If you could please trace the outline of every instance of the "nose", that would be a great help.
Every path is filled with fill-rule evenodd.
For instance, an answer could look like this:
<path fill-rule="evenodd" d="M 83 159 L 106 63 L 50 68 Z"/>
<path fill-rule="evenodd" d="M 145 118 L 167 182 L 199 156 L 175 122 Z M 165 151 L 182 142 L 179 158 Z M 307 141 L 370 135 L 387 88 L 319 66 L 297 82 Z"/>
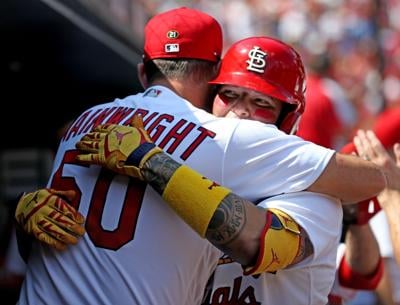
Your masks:
<path fill-rule="evenodd" d="M 239 118 L 249 118 L 251 113 L 250 104 L 247 98 L 239 98 L 230 110 Z"/>

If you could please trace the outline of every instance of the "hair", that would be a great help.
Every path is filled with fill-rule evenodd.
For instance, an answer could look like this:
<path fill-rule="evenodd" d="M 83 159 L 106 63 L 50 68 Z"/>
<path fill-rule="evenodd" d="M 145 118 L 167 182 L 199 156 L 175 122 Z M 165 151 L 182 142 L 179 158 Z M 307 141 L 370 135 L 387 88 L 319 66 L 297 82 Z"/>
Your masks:
<path fill-rule="evenodd" d="M 163 78 L 177 80 L 187 80 L 189 79 L 196 82 L 207 81 L 215 77 L 218 71 L 218 64 L 209 61 L 194 59 L 153 59 L 155 60 L 150 60 L 144 63 L 145 71 L 148 82 L 151 83 L 157 79 L 161 79 Z"/>

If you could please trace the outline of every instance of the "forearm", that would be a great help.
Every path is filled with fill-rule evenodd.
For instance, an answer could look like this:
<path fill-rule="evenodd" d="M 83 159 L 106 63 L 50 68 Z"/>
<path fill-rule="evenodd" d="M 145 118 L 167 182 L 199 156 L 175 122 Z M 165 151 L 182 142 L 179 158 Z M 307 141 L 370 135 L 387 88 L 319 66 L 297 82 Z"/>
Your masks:
<path fill-rule="evenodd" d="M 379 195 L 378 199 L 387 217 L 393 246 L 396 260 L 400 264 L 400 242 L 399 244 L 400 236 L 400 192 L 387 189 Z"/>
<path fill-rule="evenodd" d="M 265 267 L 281 269 L 290 264 L 297 263 L 312 253 L 312 247 L 305 231 L 288 215 L 282 211 L 275 209 L 266 209 L 259 208 L 251 202 L 244 199 L 227 189 L 204 177 L 190 169 L 182 166 L 164 153 L 159 153 L 150 158 L 143 166 L 142 173 L 145 179 L 164 199 L 174 210 L 185 221 L 201 236 L 206 238 L 215 246 L 236 261 L 247 267 L 249 274 L 263 272 Z M 272 264 L 268 256 L 275 251 L 280 254 L 281 262 L 277 265 Z M 225 193 L 219 197 L 212 193 L 221 188 Z M 259 249 L 262 245 L 265 249 Z"/>
<path fill-rule="evenodd" d="M 257 255 L 259 247 L 259 237 L 265 224 L 265 211 L 256 207 L 254 204 L 230 192 L 219 204 L 208 225 L 206 233 L 206 238 L 215 246 L 243 265 L 250 265 Z M 151 157 L 144 165 L 142 171 L 144 178 L 161 196 L 164 192 L 166 187 L 172 176 L 181 165 L 170 157 L 162 152 Z M 187 192 L 183 188 L 176 191 Z"/>
<path fill-rule="evenodd" d="M 386 178 L 380 168 L 371 162 L 366 161 L 358 157 L 336 153 L 331 159 L 326 168 L 319 178 L 310 186 L 308 190 L 314 192 L 323 193 L 341 199 L 343 203 L 352 203 L 359 202 L 377 195 L 386 187 Z"/>
<path fill-rule="evenodd" d="M 159 153 L 151 157 L 143 166 L 141 171 L 146 182 L 150 184 L 160 195 L 162 195 L 168 183 L 175 171 L 182 165 L 164 153 Z"/>
<path fill-rule="evenodd" d="M 339 265 L 338 270 L 338 275 L 339 283 L 344 287 L 360 290 L 375 290 L 381 280 L 383 272 L 383 261 L 380 255 L 377 242 L 369 226 L 367 225 L 351 225 L 346 235 L 346 252 Z"/>
<path fill-rule="evenodd" d="M 265 216 L 265 210 L 257 207 L 252 203 L 232 193 L 230 193 L 224 198 L 218 206 L 208 226 L 206 234 L 206 238 L 215 246 L 235 260 L 239 262 L 244 266 L 253 265 L 256 259 L 260 248 L 260 236 L 266 223 Z"/>
<path fill-rule="evenodd" d="M 379 247 L 376 239 L 369 225 L 367 224 L 365 225 L 350 225 L 346 234 L 346 249 L 345 258 L 347 262 L 351 269 L 361 275 L 370 275 L 375 271 L 380 260 L 380 256 Z"/>

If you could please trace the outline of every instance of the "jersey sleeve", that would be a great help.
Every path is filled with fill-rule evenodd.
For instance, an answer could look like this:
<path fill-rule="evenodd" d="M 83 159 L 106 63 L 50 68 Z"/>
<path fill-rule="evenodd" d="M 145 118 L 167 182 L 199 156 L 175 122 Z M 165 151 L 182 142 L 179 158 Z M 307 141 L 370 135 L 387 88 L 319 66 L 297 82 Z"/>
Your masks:
<path fill-rule="evenodd" d="M 335 151 L 303 140 L 298 137 L 285 134 L 272 125 L 246 120 L 241 120 L 236 127 L 226 148 L 223 169 L 223 179 L 222 184 L 232 188 L 239 194 L 253 200 L 279 194 L 301 191 L 309 187 L 321 175 Z"/>

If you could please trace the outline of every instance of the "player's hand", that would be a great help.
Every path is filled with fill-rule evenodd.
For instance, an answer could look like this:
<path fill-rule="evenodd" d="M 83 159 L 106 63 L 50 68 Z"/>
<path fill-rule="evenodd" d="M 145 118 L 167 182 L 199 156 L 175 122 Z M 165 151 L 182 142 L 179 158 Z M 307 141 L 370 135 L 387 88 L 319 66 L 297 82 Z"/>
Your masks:
<path fill-rule="evenodd" d="M 376 197 L 371 198 L 355 204 L 351 204 L 343 206 L 343 223 L 347 225 L 363 225 L 369 222 L 369 220 L 381 210 L 378 200 Z M 362 154 L 360 154 L 356 147 L 355 143 L 350 142 L 341 149 L 341 153 L 356 155 L 360 156 L 364 159 L 368 159 Z"/>
<path fill-rule="evenodd" d="M 83 152 L 77 156 L 77 161 L 86 164 L 98 164 L 120 174 L 126 175 L 144 180 L 141 171 L 143 164 L 152 156 L 157 153 L 162 152 L 152 141 L 143 126 L 143 122 L 141 116 L 135 116 L 132 121 L 130 126 L 124 126 L 112 124 L 99 125 L 93 131 L 82 137 L 80 141 L 76 143 L 76 147 Z"/>
<path fill-rule="evenodd" d="M 386 188 L 382 193 L 377 196 L 382 207 L 383 208 L 388 208 L 390 209 L 394 207 L 394 210 L 397 215 L 397 209 L 396 207 L 400 201 L 400 192 L 399 190 Z M 396 143 L 393 148 L 394 155 L 398 170 L 400 173 L 400 144 Z"/>
<path fill-rule="evenodd" d="M 25 232 L 56 249 L 61 250 L 65 249 L 70 244 L 76 244 L 80 236 L 84 235 L 85 231 L 83 224 L 85 219 L 75 208 L 68 204 L 67 200 L 70 201 L 75 197 L 75 191 L 58 191 L 51 189 L 41 189 L 35 192 L 23 194 L 20 198 L 15 213 L 15 219 Z"/>
<path fill-rule="evenodd" d="M 368 130 L 368 131 L 359 130 L 356 137 L 354 139 L 354 143 L 360 156 L 373 162 L 380 167 L 386 178 L 387 189 L 394 191 L 400 191 L 400 169 L 396 162 L 388 153 L 373 131 Z M 399 147 L 398 144 L 393 147 Z M 396 155 L 396 148 L 394 151 Z"/>

